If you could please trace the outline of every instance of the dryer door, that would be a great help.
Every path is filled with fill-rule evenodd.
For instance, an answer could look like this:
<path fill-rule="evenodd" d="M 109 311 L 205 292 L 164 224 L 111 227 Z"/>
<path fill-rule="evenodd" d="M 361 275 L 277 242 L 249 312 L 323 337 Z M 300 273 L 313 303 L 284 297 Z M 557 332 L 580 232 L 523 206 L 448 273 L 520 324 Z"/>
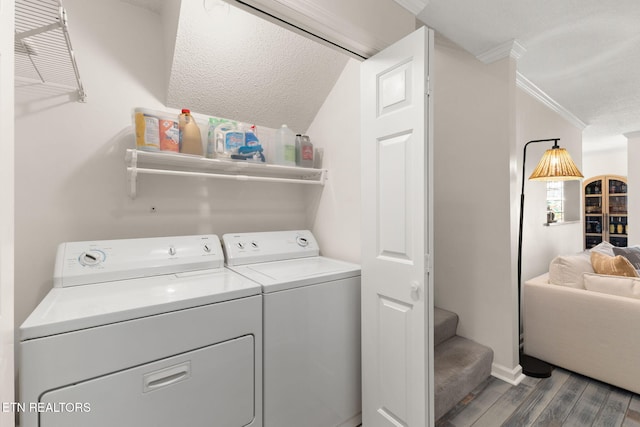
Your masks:
<path fill-rule="evenodd" d="M 43 395 L 39 405 L 41 427 L 111 427 L 115 426 L 146 427 L 204 426 L 210 425 L 237 427 L 251 425 L 255 415 L 254 374 L 254 336 L 244 336 L 235 339 L 97 378 L 48 392 Z"/>

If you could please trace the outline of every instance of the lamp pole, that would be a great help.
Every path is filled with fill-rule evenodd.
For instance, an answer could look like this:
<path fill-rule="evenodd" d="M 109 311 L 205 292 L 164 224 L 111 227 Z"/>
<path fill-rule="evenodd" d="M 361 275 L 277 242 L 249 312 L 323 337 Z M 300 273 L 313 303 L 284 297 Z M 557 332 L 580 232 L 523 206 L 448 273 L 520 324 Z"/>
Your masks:
<path fill-rule="evenodd" d="M 522 186 L 520 200 L 519 235 L 518 246 L 518 262 L 517 266 L 518 286 L 518 332 L 519 354 L 519 362 L 525 375 L 538 378 L 546 378 L 551 376 L 551 365 L 543 361 L 524 354 L 523 341 L 521 337 L 522 315 L 521 317 L 522 291 L 522 242 L 523 228 L 524 206 L 525 171 L 526 165 L 526 151 L 529 144 L 545 142 L 554 142 L 553 148 L 559 148 L 558 144 L 559 138 L 535 140 L 527 142 L 524 146 L 522 164 Z"/>

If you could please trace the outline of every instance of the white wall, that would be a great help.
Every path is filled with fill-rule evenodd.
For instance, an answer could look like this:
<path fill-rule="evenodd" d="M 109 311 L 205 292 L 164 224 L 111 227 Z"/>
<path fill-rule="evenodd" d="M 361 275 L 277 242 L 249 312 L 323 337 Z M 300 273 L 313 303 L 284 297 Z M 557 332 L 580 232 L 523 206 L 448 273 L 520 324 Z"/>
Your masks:
<path fill-rule="evenodd" d="M 628 167 L 627 144 L 626 138 L 620 136 L 621 141 L 616 140 L 606 148 L 602 147 L 597 149 L 589 150 L 585 149 L 583 152 L 582 161 L 583 167 L 582 172 L 586 179 L 600 175 L 615 175 L 628 176 L 628 170 L 632 170 Z"/>
<path fill-rule="evenodd" d="M 14 125 L 13 121 L 14 113 L 14 89 L 13 85 L 14 65 L 14 48 L 13 44 L 14 24 L 14 0 L 0 0 L 0 133 L 2 137 L 0 141 L 0 403 L 15 402 L 14 393 Z M 9 427 L 14 425 L 14 414 L 9 411 L 0 411 L 0 425 Z"/>
<path fill-rule="evenodd" d="M 307 132 L 311 137 L 315 147 L 322 147 L 324 151 L 323 167 L 329 170 L 327 182 L 320 198 L 316 198 L 309 203 L 309 215 L 311 219 L 313 233 L 317 238 L 324 255 L 358 263 L 360 259 L 360 224 L 361 220 L 360 197 L 360 62 L 352 59 L 347 64 L 340 77 L 313 121 Z"/>
<path fill-rule="evenodd" d="M 575 253 L 583 249 L 582 236 L 582 222 L 545 226 L 546 220 L 546 183 L 527 180 L 545 151 L 554 145 L 551 143 L 531 143 L 527 149 L 525 181 L 525 199 L 522 258 L 522 280 L 524 281 L 548 271 L 549 263 L 556 255 Z M 560 138 L 559 145 L 567 150 L 576 164 L 581 170 L 582 158 L 582 131 L 519 88 L 517 92 L 517 117 L 518 177 L 518 195 L 521 191 L 522 159 L 522 150 L 527 141 L 552 138 Z M 565 183 L 567 187 L 573 187 L 573 203 L 581 203 L 581 184 L 577 181 Z"/>
<path fill-rule="evenodd" d="M 178 31 L 181 4 L 181 0 L 165 0 L 162 4 L 161 20 L 162 30 L 162 39 L 164 46 L 164 63 L 163 67 L 165 88 L 169 86 L 176 45 L 176 38 Z M 162 100 L 167 105 L 166 99 L 164 97 Z"/>
<path fill-rule="evenodd" d="M 16 223 L 15 231 L 16 272 L 15 318 L 19 325 L 51 287 L 55 251 L 59 243 L 69 241 L 191 234 L 307 228 L 306 186 L 280 184 L 236 182 L 147 175 L 138 177 L 138 197 L 133 200 L 128 197 L 124 158 L 126 148 L 134 147 L 134 139 L 131 124 L 131 110 L 135 107 L 163 109 L 164 87 L 164 53 L 160 15 L 118 1 L 102 2 L 86 2 L 82 0 L 65 0 L 71 35 L 82 79 L 88 95 L 87 104 L 74 102 L 67 93 L 55 93 L 48 89 L 19 89 L 16 93 Z"/>
<path fill-rule="evenodd" d="M 640 131 L 624 134 L 628 141 L 627 149 L 628 165 L 628 172 L 627 176 L 628 182 L 628 212 L 630 223 L 628 241 L 628 245 L 640 245 L 640 216 L 640 170 L 638 166 L 640 163 Z"/>
<path fill-rule="evenodd" d="M 512 252 L 512 188 L 516 178 L 510 166 L 515 163 L 515 62 L 510 58 L 486 66 L 457 46 L 436 34 L 434 92 L 435 150 L 435 266 L 435 305 L 456 312 L 460 318 L 458 334 L 488 346 L 494 350 L 494 374 L 513 378 L 518 365 L 517 348 L 517 293 Z"/>

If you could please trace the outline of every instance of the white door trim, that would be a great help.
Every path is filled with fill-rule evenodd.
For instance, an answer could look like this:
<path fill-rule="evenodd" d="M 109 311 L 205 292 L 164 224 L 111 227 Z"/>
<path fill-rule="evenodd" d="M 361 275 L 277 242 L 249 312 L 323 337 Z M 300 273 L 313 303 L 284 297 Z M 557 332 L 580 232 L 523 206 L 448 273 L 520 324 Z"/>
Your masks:
<path fill-rule="evenodd" d="M 6 403 L 15 402 L 14 385 L 14 50 L 14 0 L 0 0 L 0 133 L 2 137 L 0 141 L 0 402 Z M 14 426 L 14 413 L 10 411 L 0 411 L 0 426 Z"/>

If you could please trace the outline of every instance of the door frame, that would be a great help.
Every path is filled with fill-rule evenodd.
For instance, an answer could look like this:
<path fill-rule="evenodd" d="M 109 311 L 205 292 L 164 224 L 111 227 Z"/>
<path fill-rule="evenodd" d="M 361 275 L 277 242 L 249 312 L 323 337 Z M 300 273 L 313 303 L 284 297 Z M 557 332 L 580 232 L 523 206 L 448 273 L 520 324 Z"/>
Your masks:
<path fill-rule="evenodd" d="M 0 134 L 3 135 L 0 141 L 0 401 L 6 403 L 15 402 L 14 379 L 15 375 L 14 362 L 14 207 L 14 170 L 15 166 L 14 155 L 14 45 L 14 0 L 0 0 Z M 15 421 L 15 413 L 0 411 L 0 425 L 13 426 Z"/>

